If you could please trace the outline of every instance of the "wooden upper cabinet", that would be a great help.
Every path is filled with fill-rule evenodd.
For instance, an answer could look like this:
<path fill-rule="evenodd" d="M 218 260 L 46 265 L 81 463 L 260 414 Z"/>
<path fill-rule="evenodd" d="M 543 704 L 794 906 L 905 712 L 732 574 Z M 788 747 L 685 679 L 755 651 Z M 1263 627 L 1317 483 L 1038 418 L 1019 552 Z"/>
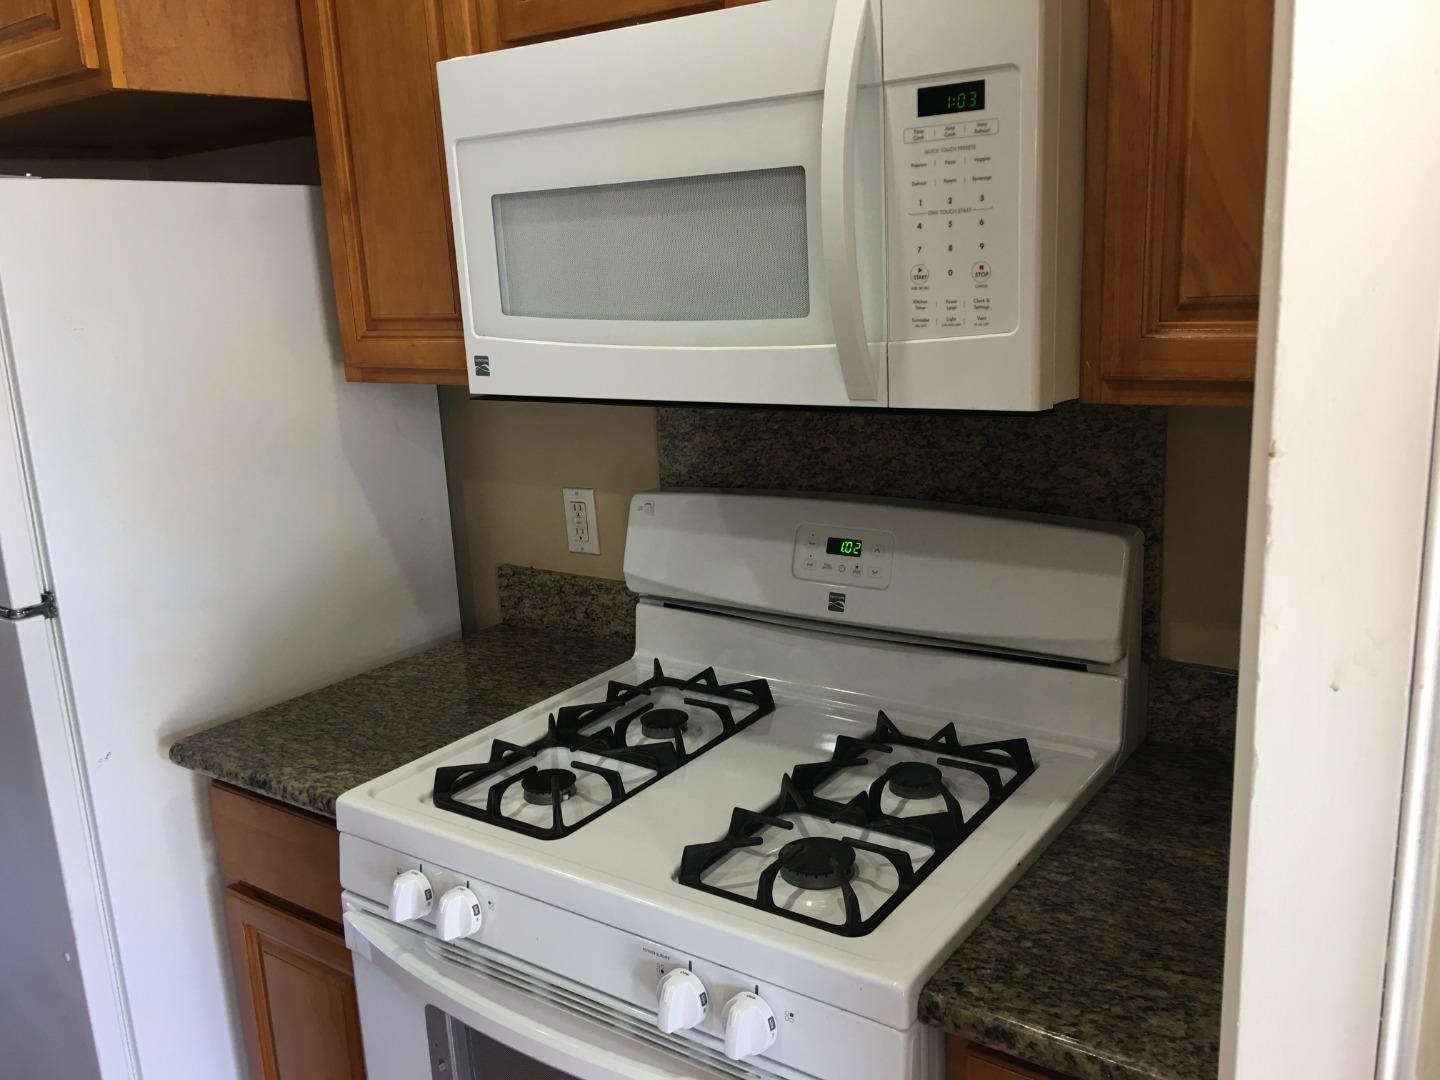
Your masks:
<path fill-rule="evenodd" d="M 725 6 L 722 0 L 566 0 L 479 0 L 478 5 L 482 20 L 486 49 L 499 48 L 552 37 L 586 32 L 622 23 L 711 10 Z"/>
<path fill-rule="evenodd" d="M 1266 160 L 1273 0 L 1092 0 L 1087 182 L 1084 398 L 1090 401 L 1171 404 L 1243 404 L 1250 400 L 1254 369 Z"/>
<path fill-rule="evenodd" d="M 100 63 L 88 0 L 0 0 L 0 92 L 10 91 L 64 76 L 99 68 Z"/>
<path fill-rule="evenodd" d="M 156 156 L 306 133 L 311 127 L 298 12 L 294 0 L 184 0 L 0 0 L 0 156 Z"/>
<path fill-rule="evenodd" d="M 435 66 L 442 59 L 635 22 L 733 6 L 750 0 L 410 0 L 301 0 L 301 12 L 343 353 L 349 380 L 466 385 L 465 355 Z"/>
<path fill-rule="evenodd" d="M 435 67 L 440 60 L 477 51 L 475 21 L 446 8 L 450 0 L 302 0 L 301 9 L 338 314 L 347 375 L 351 380 L 465 384 L 458 286 L 450 227 L 448 194 Z"/>

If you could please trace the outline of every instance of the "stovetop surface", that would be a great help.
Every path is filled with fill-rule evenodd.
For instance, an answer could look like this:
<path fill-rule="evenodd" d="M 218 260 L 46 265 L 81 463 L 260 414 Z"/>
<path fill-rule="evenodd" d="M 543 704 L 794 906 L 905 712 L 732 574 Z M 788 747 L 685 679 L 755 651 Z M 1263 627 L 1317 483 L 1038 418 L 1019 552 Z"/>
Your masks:
<path fill-rule="evenodd" d="M 736 935 L 750 944 L 790 954 L 914 993 L 927 973 L 980 918 L 1034 854 L 1106 775 L 1115 753 L 1020 731 L 1002 721 L 770 679 L 775 709 L 571 834 L 552 840 L 517 833 L 437 807 L 432 794 L 436 768 L 485 760 L 495 739 L 517 744 L 542 739 L 557 708 L 602 698 L 610 682 L 639 683 L 652 673 L 655 657 L 642 654 L 584 684 L 482 730 L 342 796 L 337 808 L 341 831 L 546 900 L 642 936 L 654 935 L 658 913 Z M 736 807 L 761 810 L 773 803 L 784 777 L 798 766 L 828 760 L 844 738 L 872 735 L 880 708 L 903 731 L 929 735 L 953 722 L 963 744 L 1026 737 L 1035 771 L 886 918 L 864 936 L 845 936 L 681 883 L 681 859 L 686 846 L 724 838 Z M 777 898 L 821 919 L 835 918 L 834 899 L 787 894 L 783 880 Z M 766 838 L 761 851 L 771 851 L 799 836 L 838 832 L 813 816 L 782 837 Z M 934 856 L 927 845 L 910 839 L 900 845 L 920 869 Z M 702 665 L 668 656 L 662 661 L 667 671 L 693 675 Z M 742 682 L 755 674 L 716 666 L 721 682 Z M 872 882 L 887 872 L 865 852 L 861 860 Z M 840 796 L 864 778 L 835 778 Z M 735 880 L 749 872 L 736 865 L 718 868 Z M 840 826 L 839 834 L 866 840 L 865 831 Z"/>

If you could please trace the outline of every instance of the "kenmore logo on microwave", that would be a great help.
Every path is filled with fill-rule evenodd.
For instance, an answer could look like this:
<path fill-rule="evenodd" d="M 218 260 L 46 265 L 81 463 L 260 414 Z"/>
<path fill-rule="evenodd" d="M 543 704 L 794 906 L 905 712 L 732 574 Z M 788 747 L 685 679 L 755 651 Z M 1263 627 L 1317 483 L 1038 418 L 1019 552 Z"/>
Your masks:
<path fill-rule="evenodd" d="M 828 594 L 828 610 L 832 612 L 844 613 L 846 608 L 846 594 L 843 592 L 833 591 Z"/>
<path fill-rule="evenodd" d="M 490 360 L 488 356 L 481 356 L 477 355 L 473 359 L 475 375 L 481 377 L 487 377 L 491 375 L 490 366 Z"/>

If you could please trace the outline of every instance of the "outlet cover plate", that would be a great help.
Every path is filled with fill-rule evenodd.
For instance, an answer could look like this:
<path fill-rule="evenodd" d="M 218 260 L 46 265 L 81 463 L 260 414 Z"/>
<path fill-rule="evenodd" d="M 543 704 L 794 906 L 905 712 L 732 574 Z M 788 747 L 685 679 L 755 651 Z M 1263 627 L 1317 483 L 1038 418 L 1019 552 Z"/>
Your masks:
<path fill-rule="evenodd" d="M 600 554 L 598 527 L 593 489 L 583 488 L 563 488 L 564 516 L 568 548 L 571 552 L 593 554 Z"/>

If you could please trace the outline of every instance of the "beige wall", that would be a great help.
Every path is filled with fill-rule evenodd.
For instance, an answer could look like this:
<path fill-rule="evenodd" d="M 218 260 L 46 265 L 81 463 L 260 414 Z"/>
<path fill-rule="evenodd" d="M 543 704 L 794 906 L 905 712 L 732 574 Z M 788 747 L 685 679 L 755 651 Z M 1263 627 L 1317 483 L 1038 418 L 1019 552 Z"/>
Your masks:
<path fill-rule="evenodd" d="M 440 405 L 456 545 L 457 572 L 462 620 L 467 630 L 499 621 L 496 573 L 499 564 L 511 563 L 597 577 L 621 579 L 624 536 L 631 494 L 658 486 L 658 450 L 653 407 L 471 400 L 463 389 L 441 388 Z M 567 549 L 565 515 L 561 489 L 565 487 L 594 488 L 600 543 L 599 555 L 569 553 Z"/>
<path fill-rule="evenodd" d="M 455 531 L 462 617 L 467 628 L 492 624 L 499 619 L 495 568 L 509 562 L 604 578 L 621 578 L 624 532 L 630 495 L 659 485 L 655 411 L 649 407 L 470 400 L 462 389 L 441 389 L 440 402 Z M 1169 420 L 1162 588 L 1161 651 L 1169 658 L 1224 667 L 1237 664 L 1250 415 L 1249 410 L 1171 409 Z M 566 551 L 562 487 L 595 488 L 601 547 L 599 556 Z"/>
<path fill-rule="evenodd" d="M 1161 654 L 1169 658 L 1229 668 L 1238 667 L 1239 638 L 1251 415 L 1249 409 L 1172 408 L 1169 413 L 1162 565 L 1161 620 Z"/>

